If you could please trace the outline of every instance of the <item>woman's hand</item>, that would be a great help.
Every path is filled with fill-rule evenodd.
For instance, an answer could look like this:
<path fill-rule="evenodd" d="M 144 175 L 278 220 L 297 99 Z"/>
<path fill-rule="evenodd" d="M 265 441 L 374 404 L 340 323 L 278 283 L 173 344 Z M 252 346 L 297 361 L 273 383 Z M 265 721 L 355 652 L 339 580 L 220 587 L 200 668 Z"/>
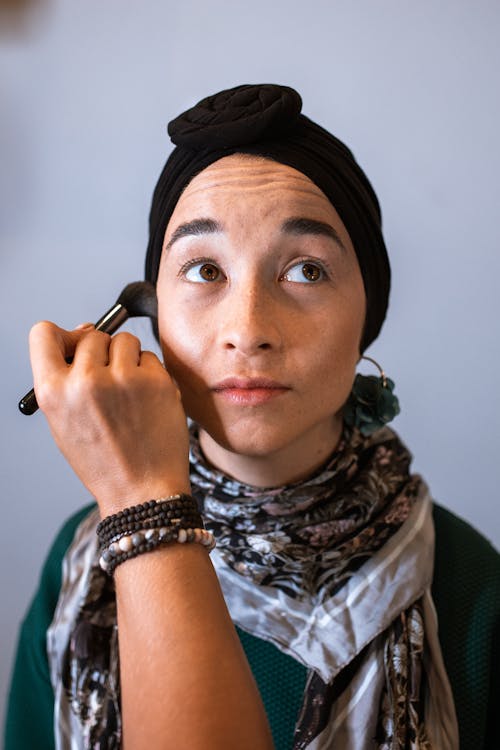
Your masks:
<path fill-rule="evenodd" d="M 141 352 L 139 339 L 128 333 L 120 333 L 113 337 L 95 330 L 91 323 L 68 332 L 49 322 L 39 322 L 30 331 L 30 352 L 37 400 L 48 421 L 56 443 L 80 479 L 98 501 L 102 515 L 113 513 L 124 507 L 178 492 L 189 492 L 188 450 L 189 444 L 186 418 L 177 388 L 159 360 L 152 352 Z M 68 365 L 66 359 L 72 357 L 74 361 Z"/>
<path fill-rule="evenodd" d="M 115 573 L 119 643 L 123 745 L 130 750 L 211 749 L 224 750 L 272 750 L 272 739 L 261 698 L 228 612 L 217 578 L 206 549 L 197 544 L 170 544 L 121 564 Z M 68 332 L 46 321 L 35 325 L 29 337 L 36 396 L 58 445 L 74 470 L 98 501 L 102 517 L 155 497 L 189 491 L 187 427 L 179 392 L 156 356 L 149 352 L 141 352 L 139 340 L 126 332 L 111 337 L 88 326 Z"/>

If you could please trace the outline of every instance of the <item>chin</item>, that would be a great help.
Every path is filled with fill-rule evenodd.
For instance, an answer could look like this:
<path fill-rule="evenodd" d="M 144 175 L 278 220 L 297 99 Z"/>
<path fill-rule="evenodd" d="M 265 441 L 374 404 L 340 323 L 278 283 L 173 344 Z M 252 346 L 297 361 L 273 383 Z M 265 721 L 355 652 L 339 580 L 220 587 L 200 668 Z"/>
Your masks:
<path fill-rule="evenodd" d="M 198 424 L 218 446 L 224 450 L 240 456 L 257 459 L 268 459 L 283 452 L 291 451 L 290 457 L 308 454 L 316 447 L 325 446 L 332 450 L 338 440 L 341 429 L 341 420 L 335 415 L 329 420 L 320 424 L 295 421 L 289 416 L 286 420 L 261 420 L 253 418 L 243 418 L 235 422 L 225 424 L 218 421 L 214 424 L 208 420 L 195 420 Z"/>
<path fill-rule="evenodd" d="M 278 430 L 268 427 L 260 429 L 239 424 L 238 426 L 233 425 L 228 428 L 208 429 L 204 428 L 212 440 L 225 450 L 236 454 L 255 458 L 266 457 L 286 447 L 293 439 L 291 434 L 284 435 Z"/>

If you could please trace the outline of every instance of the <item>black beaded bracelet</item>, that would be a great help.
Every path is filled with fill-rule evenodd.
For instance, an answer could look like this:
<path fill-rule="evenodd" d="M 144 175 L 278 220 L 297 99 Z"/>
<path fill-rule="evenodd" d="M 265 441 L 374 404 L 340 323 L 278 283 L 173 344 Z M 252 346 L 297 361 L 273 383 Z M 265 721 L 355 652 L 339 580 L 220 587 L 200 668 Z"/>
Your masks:
<path fill-rule="evenodd" d="M 167 512 L 175 510 L 191 510 L 199 512 L 197 504 L 193 497 L 184 493 L 148 501 L 140 505 L 128 507 L 117 513 L 106 517 L 100 521 L 97 527 L 97 532 L 98 536 L 112 527 L 120 527 L 126 523 L 141 521 L 147 518 L 151 518 L 163 511 Z"/>
<path fill-rule="evenodd" d="M 99 524 L 96 531 L 100 540 L 123 531 L 139 527 L 154 520 L 161 520 L 168 523 L 170 519 L 181 518 L 189 514 L 200 514 L 197 505 L 193 498 L 187 495 L 177 496 L 149 501 L 140 506 L 133 506 L 103 519 Z"/>

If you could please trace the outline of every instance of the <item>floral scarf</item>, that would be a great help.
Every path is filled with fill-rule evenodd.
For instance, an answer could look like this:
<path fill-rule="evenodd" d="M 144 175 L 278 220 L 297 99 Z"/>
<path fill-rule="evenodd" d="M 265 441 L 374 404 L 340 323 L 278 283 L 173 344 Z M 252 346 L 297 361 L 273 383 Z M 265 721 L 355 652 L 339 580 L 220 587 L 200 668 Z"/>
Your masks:
<path fill-rule="evenodd" d="M 208 527 L 218 539 L 212 558 L 233 622 L 248 632 L 271 642 L 309 668 L 301 711 L 297 720 L 293 750 L 431 750 L 457 750 L 457 728 L 451 692 L 442 660 L 430 591 L 433 563 L 433 532 L 430 500 L 423 480 L 409 473 L 411 456 L 395 434 L 386 427 L 368 438 L 347 429 L 332 457 L 309 479 L 278 488 L 258 489 L 233 480 L 208 464 L 200 449 L 195 425 L 191 429 L 191 484 Z M 65 559 L 61 595 L 48 638 L 48 651 L 56 697 L 56 748 L 112 750 L 121 746 L 121 732 L 116 612 L 113 582 L 98 566 L 95 527 L 98 520 L 96 512 L 82 522 Z"/>
<path fill-rule="evenodd" d="M 322 602 L 340 589 L 348 578 L 394 534 L 408 516 L 418 494 L 421 479 L 408 476 L 410 454 L 397 439 L 368 448 L 366 440 L 357 432 L 344 434 L 337 450 L 326 464 L 310 479 L 279 488 L 257 489 L 227 477 L 207 464 L 196 439 L 192 441 L 192 462 L 191 481 L 207 522 L 216 537 L 219 551 L 226 564 L 258 585 L 277 587 L 293 598 L 302 599 L 308 597 Z"/>

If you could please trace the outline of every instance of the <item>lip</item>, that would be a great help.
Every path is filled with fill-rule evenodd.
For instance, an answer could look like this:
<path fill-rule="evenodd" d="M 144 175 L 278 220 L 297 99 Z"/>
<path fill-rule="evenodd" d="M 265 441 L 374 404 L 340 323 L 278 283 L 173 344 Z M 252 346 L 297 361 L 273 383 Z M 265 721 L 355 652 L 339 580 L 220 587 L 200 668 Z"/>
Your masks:
<path fill-rule="evenodd" d="M 268 378 L 228 377 L 214 386 L 212 390 L 227 401 L 239 405 L 243 405 L 254 406 L 262 404 L 285 393 L 291 389 L 288 386 Z"/>
<path fill-rule="evenodd" d="M 229 389 L 249 390 L 256 389 L 288 389 L 288 387 L 282 383 L 263 377 L 248 377 L 230 376 L 218 383 L 213 388 L 213 390 L 218 391 Z"/>

